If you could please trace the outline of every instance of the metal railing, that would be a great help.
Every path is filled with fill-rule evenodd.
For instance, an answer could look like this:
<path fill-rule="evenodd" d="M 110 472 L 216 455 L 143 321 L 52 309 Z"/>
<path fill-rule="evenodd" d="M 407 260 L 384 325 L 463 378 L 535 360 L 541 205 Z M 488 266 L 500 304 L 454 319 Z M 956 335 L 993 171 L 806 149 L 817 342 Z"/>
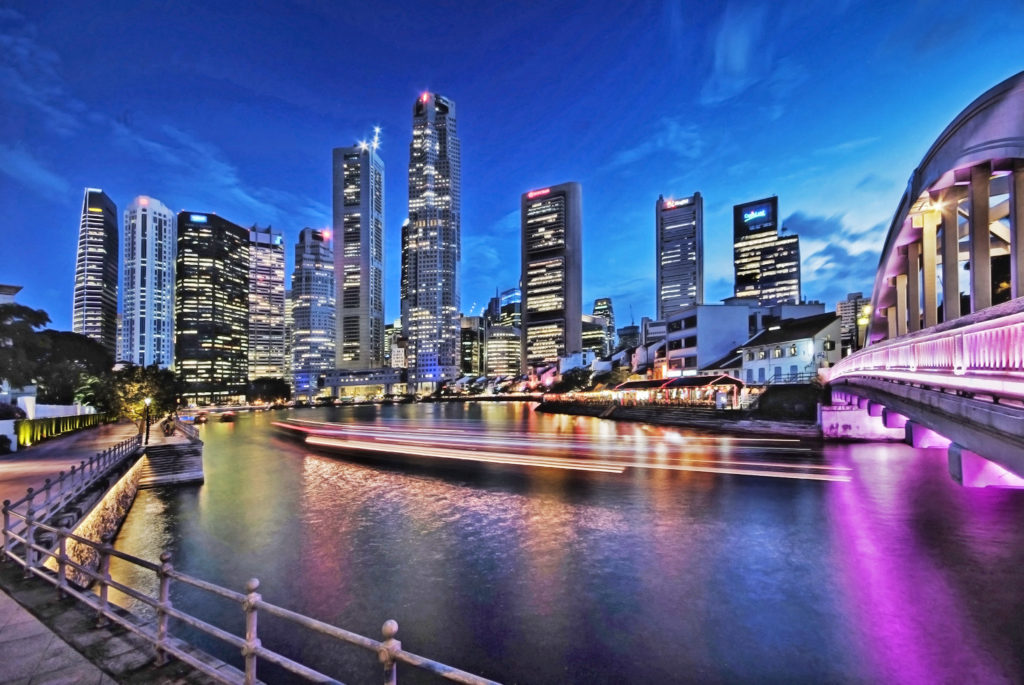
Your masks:
<path fill-rule="evenodd" d="M 874 344 L 842 360 L 829 370 L 829 382 L 848 377 L 879 377 L 884 379 L 932 386 L 947 390 L 988 395 L 996 399 L 1024 399 L 1024 311 L 953 328 L 939 325 L 941 330 L 926 330 Z"/>
<path fill-rule="evenodd" d="M 315 683 L 340 683 L 336 679 L 261 645 L 257 628 L 260 611 L 320 635 L 374 652 L 382 666 L 385 685 L 397 685 L 397 663 L 410 665 L 450 681 L 472 685 L 498 685 L 494 682 L 404 650 L 396 638 L 398 623 L 391 619 L 382 626 L 383 640 L 377 641 L 261 600 L 258 579 L 251 579 L 241 593 L 174 570 L 169 552 L 162 553 L 158 564 L 113 549 L 109 535 L 98 542 L 45 522 L 57 509 L 57 501 L 70 502 L 72 492 L 83 492 L 86 481 L 95 482 L 101 473 L 107 473 L 139 444 L 139 435 L 103 452 L 53 483 L 48 478 L 42 491 L 28 490 L 28 495 L 15 503 L 3 502 L 3 563 L 12 560 L 23 567 L 27 577 L 36 576 L 56 587 L 58 597 L 72 596 L 96 611 L 98 626 L 112 621 L 146 640 L 156 648 L 157 664 L 164 664 L 170 655 L 219 682 L 251 684 L 257 682 L 257 666 L 260 658 Z M 174 607 L 170 599 L 172 582 L 180 583 L 237 604 L 245 617 L 245 635 L 239 636 Z M 184 642 L 170 634 L 169 622 L 172 618 L 240 651 L 244 664 L 244 676 L 218 670 L 198 657 Z M 152 596 L 110 578 L 110 560 L 114 557 L 156 575 L 158 596 Z M 138 623 L 133 616 L 111 605 L 108 596 L 111 588 L 151 608 L 156 614 L 155 624 Z M 91 548 L 99 555 L 96 569 L 79 563 L 68 554 L 69 542 Z M 53 543 L 48 546 L 37 543 L 39 538 L 52 536 Z M 85 578 L 84 585 L 74 581 Z"/>

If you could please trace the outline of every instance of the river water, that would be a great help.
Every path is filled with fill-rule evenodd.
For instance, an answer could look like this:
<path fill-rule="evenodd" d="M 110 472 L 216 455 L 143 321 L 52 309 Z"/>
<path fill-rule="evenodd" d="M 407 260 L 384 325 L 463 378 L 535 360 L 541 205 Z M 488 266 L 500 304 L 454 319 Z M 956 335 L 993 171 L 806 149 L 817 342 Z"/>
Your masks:
<path fill-rule="evenodd" d="M 771 436 L 739 438 L 591 418 L 538 414 L 527 404 L 477 403 L 347 407 L 299 411 L 298 418 L 386 426 L 398 435 L 415 425 L 486 437 L 496 431 L 515 433 L 522 453 L 541 435 L 595 439 L 636 464 L 620 473 L 590 473 L 536 467 L 447 469 L 386 465 L 318 453 L 276 435 L 270 424 L 287 412 L 242 415 L 237 422 L 205 425 L 205 485 L 142 491 L 116 542 L 117 549 L 155 561 L 166 548 L 178 570 L 239 590 L 255 575 L 265 600 L 377 639 L 384 619 L 397 619 L 404 649 L 505 683 L 747 683 L 751 682 L 994 683 L 1024 681 L 1024 491 L 961 489 L 948 476 L 944 450 L 921 450 L 898 444 L 822 444 Z M 329 644 L 260 615 L 262 643 L 350 683 L 380 682 L 375 654 Z M 238 632 L 243 627 L 240 608 L 176 585 L 172 594 L 175 605 Z M 154 590 L 154 578 L 116 563 L 114 576 Z M 399 683 L 438 682 L 400 666 Z M 201 646 L 237 664 L 231 652 L 206 640 Z M 267 682 L 285 681 L 282 673 L 260 666 Z"/>

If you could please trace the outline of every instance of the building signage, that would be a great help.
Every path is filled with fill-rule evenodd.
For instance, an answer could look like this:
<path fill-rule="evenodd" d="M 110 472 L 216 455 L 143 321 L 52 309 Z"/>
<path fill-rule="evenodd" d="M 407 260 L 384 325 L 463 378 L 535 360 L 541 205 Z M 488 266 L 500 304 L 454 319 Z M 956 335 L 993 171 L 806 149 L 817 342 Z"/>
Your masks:
<path fill-rule="evenodd" d="M 527 193 L 527 198 L 530 199 L 546 195 L 550 193 L 550 188 L 540 189 L 531 191 Z"/>
<path fill-rule="evenodd" d="M 207 216 L 205 215 L 191 214 L 189 218 L 191 222 L 196 223 L 207 223 Z"/>
<path fill-rule="evenodd" d="M 765 205 L 764 206 L 756 207 L 744 212 L 743 217 L 744 222 L 747 223 L 760 219 L 766 219 L 768 214 L 768 209 Z"/>
<path fill-rule="evenodd" d="M 690 199 L 686 199 L 678 200 L 664 200 L 663 205 L 663 209 L 667 210 L 672 209 L 683 206 L 686 206 L 690 204 Z"/>

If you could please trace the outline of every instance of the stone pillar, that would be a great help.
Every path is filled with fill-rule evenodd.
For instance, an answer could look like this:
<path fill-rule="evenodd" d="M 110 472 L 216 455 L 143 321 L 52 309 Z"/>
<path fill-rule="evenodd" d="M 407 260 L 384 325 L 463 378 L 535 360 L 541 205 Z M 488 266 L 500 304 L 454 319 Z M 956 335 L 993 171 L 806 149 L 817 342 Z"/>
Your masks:
<path fill-rule="evenodd" d="M 942 246 L 943 260 L 942 264 L 943 282 L 943 305 L 944 321 L 951 321 L 960 317 L 959 278 L 959 237 L 957 203 L 956 193 L 943 193 L 941 211 L 943 233 Z"/>
<path fill-rule="evenodd" d="M 890 305 L 886 307 L 887 325 L 887 338 L 890 339 L 897 337 L 896 307 L 894 305 Z"/>
<path fill-rule="evenodd" d="M 936 240 L 937 226 L 941 218 L 939 212 L 931 211 L 925 213 L 923 219 L 921 249 L 923 280 L 924 327 L 928 328 L 937 325 L 937 286 L 936 271 L 937 249 Z"/>
<path fill-rule="evenodd" d="M 1011 298 L 1024 297 L 1024 161 L 1018 159 L 1014 165 L 1009 186 L 1010 257 L 1011 289 Z"/>
<path fill-rule="evenodd" d="M 896 335 L 901 336 L 907 334 L 907 301 L 908 279 L 906 274 L 898 274 L 895 279 L 896 300 L 895 315 Z"/>
<path fill-rule="evenodd" d="M 989 203 L 991 164 L 987 162 L 971 167 L 968 201 L 969 205 L 968 225 L 969 230 L 970 278 L 971 286 L 970 291 L 971 311 L 976 312 L 991 306 L 992 300 L 991 266 L 990 255 Z"/>
<path fill-rule="evenodd" d="M 920 312 L 920 265 L 919 260 L 921 249 L 921 243 L 915 242 L 907 245 L 907 294 L 908 332 L 914 332 L 920 330 L 921 317 Z"/>

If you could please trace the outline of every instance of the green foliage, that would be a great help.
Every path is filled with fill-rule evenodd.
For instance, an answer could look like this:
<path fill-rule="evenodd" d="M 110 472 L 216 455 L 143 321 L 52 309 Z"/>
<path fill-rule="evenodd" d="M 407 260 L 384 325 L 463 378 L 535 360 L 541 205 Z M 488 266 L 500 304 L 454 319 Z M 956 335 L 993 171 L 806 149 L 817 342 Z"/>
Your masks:
<path fill-rule="evenodd" d="M 74 333 L 47 329 L 39 334 L 47 340 L 47 348 L 40 357 L 36 375 L 38 402 L 46 404 L 70 404 L 75 401 L 77 389 L 82 386 L 88 377 L 109 373 L 113 364 L 113 360 L 102 344 L 88 337 Z"/>
<path fill-rule="evenodd" d="M 560 380 L 552 385 L 551 390 L 559 393 L 585 390 L 591 388 L 591 372 L 589 368 L 583 367 L 571 369 L 562 374 Z"/>
<path fill-rule="evenodd" d="M 249 383 L 247 394 L 247 401 L 265 401 L 269 402 L 278 401 L 286 401 L 291 398 L 290 387 L 287 382 L 280 378 L 268 377 L 260 377 Z"/>
<path fill-rule="evenodd" d="M 146 367 L 130 365 L 108 374 L 85 377 L 76 394 L 81 401 L 119 418 L 127 418 L 140 423 L 145 417 L 145 398 L 151 398 L 150 419 L 157 419 L 175 410 L 177 406 L 178 383 L 174 372 L 153 365 Z"/>
<path fill-rule="evenodd" d="M 609 389 L 626 382 L 632 374 L 631 369 L 627 366 L 620 366 L 613 369 L 609 372 L 606 372 L 594 377 L 593 381 L 595 385 L 600 383 L 605 385 Z"/>
<path fill-rule="evenodd" d="M 0 379 L 5 380 L 13 387 L 21 387 L 32 383 L 35 378 L 38 360 L 46 349 L 47 340 L 35 331 L 50 322 L 48 314 L 42 310 L 34 310 L 28 307 L 12 303 L 0 304 Z"/>

